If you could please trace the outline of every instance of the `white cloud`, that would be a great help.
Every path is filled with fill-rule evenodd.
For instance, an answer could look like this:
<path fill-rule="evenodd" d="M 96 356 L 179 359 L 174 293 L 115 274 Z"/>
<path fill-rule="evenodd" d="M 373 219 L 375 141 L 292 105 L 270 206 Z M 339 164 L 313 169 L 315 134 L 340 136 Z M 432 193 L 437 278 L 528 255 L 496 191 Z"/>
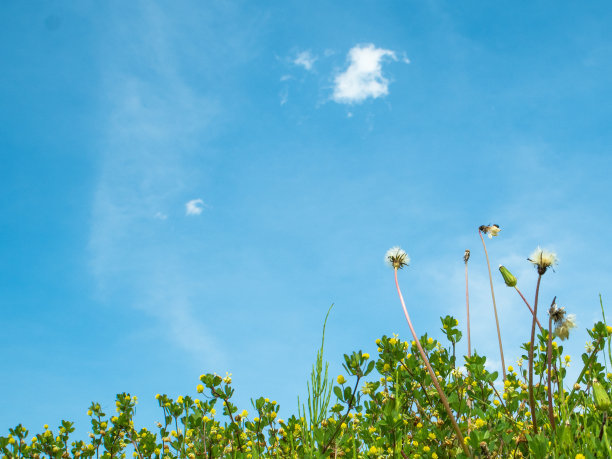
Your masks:
<path fill-rule="evenodd" d="M 318 57 L 312 55 L 310 51 L 307 50 L 299 53 L 293 62 L 296 65 L 304 67 L 307 70 L 311 70 L 314 64 Z"/>
<path fill-rule="evenodd" d="M 189 201 L 185 204 L 186 210 L 186 215 L 199 215 L 201 214 L 203 210 L 205 205 L 202 199 L 194 199 Z"/>
<path fill-rule="evenodd" d="M 161 212 L 157 212 L 154 216 L 154 218 L 162 220 L 166 220 L 167 219 L 167 215 Z"/>
<path fill-rule="evenodd" d="M 348 55 L 349 65 L 347 69 L 335 77 L 334 86 L 333 100 L 338 103 L 359 103 L 370 97 L 375 98 L 381 97 L 388 94 L 388 90 L 389 80 L 382 75 L 382 62 L 385 57 L 389 57 L 393 60 L 398 60 L 395 52 L 385 49 L 377 48 L 372 44 L 367 45 L 357 45 L 350 50 Z"/>

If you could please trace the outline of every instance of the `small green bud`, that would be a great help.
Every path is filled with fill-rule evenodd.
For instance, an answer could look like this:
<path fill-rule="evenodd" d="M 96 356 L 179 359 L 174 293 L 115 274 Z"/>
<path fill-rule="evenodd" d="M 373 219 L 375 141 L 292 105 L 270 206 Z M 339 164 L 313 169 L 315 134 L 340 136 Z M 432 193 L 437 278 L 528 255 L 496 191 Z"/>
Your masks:
<path fill-rule="evenodd" d="M 508 269 L 501 265 L 500 264 L 499 269 L 505 282 L 508 287 L 514 287 L 517 285 L 517 281 L 516 277 L 511 274 Z"/>
<path fill-rule="evenodd" d="M 608 411 L 612 405 L 612 403 L 605 389 L 602 384 L 595 380 L 593 383 L 593 393 L 595 405 L 596 408 L 601 411 Z"/>

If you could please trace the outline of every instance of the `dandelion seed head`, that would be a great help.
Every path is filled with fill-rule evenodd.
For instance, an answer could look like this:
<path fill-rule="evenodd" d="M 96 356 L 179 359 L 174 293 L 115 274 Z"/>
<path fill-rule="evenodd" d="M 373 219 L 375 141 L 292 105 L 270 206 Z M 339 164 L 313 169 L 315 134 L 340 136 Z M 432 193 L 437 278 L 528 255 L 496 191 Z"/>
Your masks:
<path fill-rule="evenodd" d="M 410 263 L 410 258 L 404 250 L 397 246 L 395 246 L 388 250 L 385 255 L 385 262 L 390 266 L 395 269 L 400 269 L 406 266 Z"/>
<path fill-rule="evenodd" d="M 485 234 L 486 234 L 491 240 L 493 236 L 497 236 L 501 230 L 499 226 L 500 225 L 495 224 L 491 225 L 481 225 L 478 230 Z"/>
<path fill-rule="evenodd" d="M 536 266 L 540 275 L 544 274 L 548 268 L 553 266 L 557 264 L 558 259 L 556 254 L 552 252 L 542 249 L 538 246 L 536 250 L 531 254 L 528 260 Z"/>
<path fill-rule="evenodd" d="M 576 318 L 575 314 L 567 314 L 564 319 L 556 328 L 554 334 L 560 338 L 561 340 L 565 340 L 569 337 L 569 333 L 571 329 L 576 328 L 576 321 L 575 323 Z"/>

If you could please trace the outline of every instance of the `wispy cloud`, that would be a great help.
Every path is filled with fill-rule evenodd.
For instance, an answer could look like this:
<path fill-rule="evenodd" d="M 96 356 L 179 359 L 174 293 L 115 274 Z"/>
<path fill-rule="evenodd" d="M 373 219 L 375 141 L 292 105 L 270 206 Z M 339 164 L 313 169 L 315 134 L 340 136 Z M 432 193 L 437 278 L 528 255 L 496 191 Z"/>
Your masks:
<path fill-rule="evenodd" d="M 203 212 L 204 208 L 205 205 L 203 200 L 198 198 L 199 199 L 195 199 L 188 201 L 185 205 L 186 211 L 186 215 L 191 216 L 195 215 L 199 215 Z"/>
<path fill-rule="evenodd" d="M 332 98 L 335 102 L 349 104 L 362 102 L 368 98 L 379 98 L 388 94 L 389 80 L 382 75 L 382 63 L 385 58 L 389 58 L 393 60 L 397 60 L 396 53 L 390 50 L 380 48 L 376 48 L 372 43 L 367 45 L 358 45 L 354 47 L 349 51 L 348 56 L 349 65 L 347 69 L 335 77 L 334 84 L 334 90 Z"/>
<path fill-rule="evenodd" d="M 299 53 L 293 62 L 295 65 L 300 66 L 304 68 L 309 71 L 312 70 L 313 66 L 317 59 L 317 57 L 312 54 L 308 49 Z"/>
<path fill-rule="evenodd" d="M 206 96 L 187 85 L 179 73 L 165 16 L 154 5 L 142 3 L 145 7 L 139 10 L 141 29 L 129 49 L 108 49 L 105 58 L 104 90 L 108 104 L 102 109 L 101 128 L 101 166 L 93 204 L 89 246 L 91 257 L 91 265 L 102 301 L 136 309 L 155 320 L 153 333 L 166 337 L 172 346 L 190 352 L 197 361 L 207 354 L 207 365 L 224 358 L 207 327 L 198 316 L 201 312 L 192 307 L 193 300 L 201 306 L 204 293 L 198 285 L 180 244 L 161 230 L 159 225 L 150 225 L 151 217 L 164 221 L 168 216 L 158 209 L 179 206 L 183 196 L 198 186 L 199 178 L 187 162 L 196 144 L 194 140 L 209 124 L 217 112 L 217 106 L 212 98 Z M 201 199 L 195 199 L 186 204 L 187 215 L 198 215 L 205 204 Z M 139 66 L 147 71 L 131 72 L 128 64 L 134 55 L 139 56 Z M 115 34 L 128 33 L 122 19 L 117 17 Z M 188 240 L 192 251 L 200 251 L 197 238 Z"/>

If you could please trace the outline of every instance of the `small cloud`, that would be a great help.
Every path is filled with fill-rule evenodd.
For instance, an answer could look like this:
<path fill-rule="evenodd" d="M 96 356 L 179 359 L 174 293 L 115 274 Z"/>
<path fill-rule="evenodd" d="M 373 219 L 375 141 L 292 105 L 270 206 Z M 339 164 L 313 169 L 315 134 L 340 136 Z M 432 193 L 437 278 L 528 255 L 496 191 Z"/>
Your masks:
<path fill-rule="evenodd" d="M 411 63 L 410 59 L 407 56 L 405 52 L 404 51 L 401 55 L 401 61 L 407 64 L 409 64 Z"/>
<path fill-rule="evenodd" d="M 299 53 L 293 62 L 296 65 L 301 66 L 310 71 L 318 57 L 313 56 L 309 50 Z"/>
<path fill-rule="evenodd" d="M 154 216 L 154 218 L 162 220 L 166 220 L 167 219 L 167 215 L 161 212 L 157 212 Z"/>
<path fill-rule="evenodd" d="M 186 215 L 200 215 L 204 209 L 205 204 L 204 203 L 202 199 L 195 199 L 191 200 L 185 204 L 186 210 Z"/>
<path fill-rule="evenodd" d="M 351 118 L 353 117 L 353 113 L 352 112 L 348 112 L 347 114 L 347 118 Z"/>
<path fill-rule="evenodd" d="M 347 69 L 336 76 L 334 82 L 335 84 L 332 99 L 338 103 L 359 103 L 370 97 L 375 98 L 381 97 L 388 94 L 388 90 L 389 80 L 382 75 L 382 62 L 385 57 L 389 57 L 393 60 L 398 60 L 395 52 L 385 49 L 377 48 L 372 44 L 362 46 L 358 45 L 350 50 L 348 55 L 349 65 Z"/>
<path fill-rule="evenodd" d="M 335 51 L 332 49 L 325 49 L 324 52 L 324 57 L 329 57 L 335 54 Z"/>
<path fill-rule="evenodd" d="M 291 75 L 285 74 L 287 75 L 282 75 L 280 79 L 281 82 L 287 81 L 293 78 Z"/>

